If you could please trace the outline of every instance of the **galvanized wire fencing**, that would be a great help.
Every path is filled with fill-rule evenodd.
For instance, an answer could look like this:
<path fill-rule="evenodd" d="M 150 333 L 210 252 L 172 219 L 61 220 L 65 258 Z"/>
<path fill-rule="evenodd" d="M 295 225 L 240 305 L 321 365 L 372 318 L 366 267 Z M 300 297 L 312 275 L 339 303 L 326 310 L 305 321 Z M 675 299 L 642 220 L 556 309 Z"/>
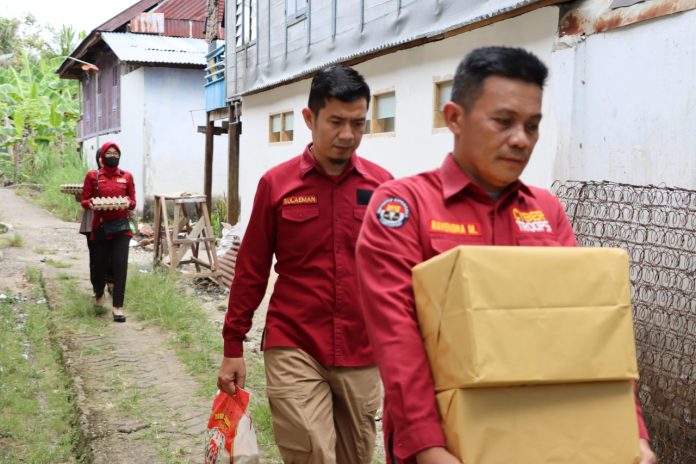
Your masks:
<path fill-rule="evenodd" d="M 582 246 L 603 247 L 620 247 L 628 251 L 631 261 L 630 269 L 638 361 L 640 370 L 639 393 L 654 448 L 662 464 L 696 464 L 696 191 L 674 188 L 632 185 L 604 182 L 556 181 L 551 189 L 564 205 L 579 242 Z"/>

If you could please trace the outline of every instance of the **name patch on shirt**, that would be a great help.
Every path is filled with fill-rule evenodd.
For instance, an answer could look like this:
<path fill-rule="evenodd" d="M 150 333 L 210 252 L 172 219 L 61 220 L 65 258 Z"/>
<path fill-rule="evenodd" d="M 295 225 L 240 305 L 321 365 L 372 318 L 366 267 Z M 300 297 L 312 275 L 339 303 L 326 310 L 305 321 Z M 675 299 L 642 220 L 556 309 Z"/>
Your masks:
<path fill-rule="evenodd" d="M 127 183 L 127 180 L 124 178 L 117 178 L 116 181 L 118 183 Z"/>
<path fill-rule="evenodd" d="M 431 219 L 431 232 L 439 232 L 448 234 L 468 236 L 481 236 L 482 234 L 480 224 L 476 223 L 455 223 Z"/>
<path fill-rule="evenodd" d="M 517 224 L 521 232 L 552 232 L 552 229 L 542 210 L 536 210 L 524 212 L 514 208 L 512 213 Z"/>
<path fill-rule="evenodd" d="M 283 206 L 295 205 L 299 205 L 318 204 L 318 196 L 313 194 L 308 195 L 298 195 L 294 196 L 286 197 L 281 201 Z"/>
<path fill-rule="evenodd" d="M 407 203 L 403 200 L 399 198 L 390 198 L 385 200 L 378 206 L 377 213 L 377 219 L 384 226 L 392 228 L 398 228 L 404 225 L 408 219 L 410 213 L 410 209 Z"/>

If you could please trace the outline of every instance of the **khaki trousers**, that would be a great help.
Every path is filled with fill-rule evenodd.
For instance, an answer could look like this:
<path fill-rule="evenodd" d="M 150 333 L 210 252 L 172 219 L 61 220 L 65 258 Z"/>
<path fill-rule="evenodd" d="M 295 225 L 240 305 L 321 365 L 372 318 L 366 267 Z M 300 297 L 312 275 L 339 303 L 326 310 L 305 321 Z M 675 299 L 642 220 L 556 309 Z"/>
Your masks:
<path fill-rule="evenodd" d="M 375 416 L 381 401 L 381 393 L 378 369 L 374 366 L 354 368 L 334 368 L 322 366 L 312 357 L 300 349 L 290 348 L 272 348 L 264 351 L 267 394 L 270 405 L 275 440 L 285 464 L 371 464 L 376 434 Z"/>

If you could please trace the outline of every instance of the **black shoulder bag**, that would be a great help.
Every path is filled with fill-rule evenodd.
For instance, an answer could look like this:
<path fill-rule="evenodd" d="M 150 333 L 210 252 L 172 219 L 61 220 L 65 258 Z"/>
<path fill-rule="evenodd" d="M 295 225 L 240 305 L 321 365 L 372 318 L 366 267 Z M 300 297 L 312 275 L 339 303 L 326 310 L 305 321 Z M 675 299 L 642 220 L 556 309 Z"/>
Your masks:
<path fill-rule="evenodd" d="M 129 223 L 127 218 L 120 218 L 107 221 L 101 221 L 101 227 L 105 235 L 110 236 L 117 235 L 130 229 Z M 96 178 L 96 196 L 99 197 L 99 169 L 97 169 Z"/>

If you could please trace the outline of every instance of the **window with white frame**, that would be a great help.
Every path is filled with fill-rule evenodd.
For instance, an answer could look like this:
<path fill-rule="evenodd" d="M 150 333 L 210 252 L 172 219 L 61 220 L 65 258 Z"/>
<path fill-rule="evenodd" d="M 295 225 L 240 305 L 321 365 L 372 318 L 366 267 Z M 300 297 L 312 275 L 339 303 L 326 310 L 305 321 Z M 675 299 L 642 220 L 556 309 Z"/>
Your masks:
<path fill-rule="evenodd" d="M 257 0 L 236 0 L 235 35 L 235 43 L 236 47 L 240 47 L 252 43 L 256 41 L 257 33 Z"/>
<path fill-rule="evenodd" d="M 450 78 L 449 80 L 441 81 L 435 83 L 434 88 L 433 122 L 433 128 L 439 128 L 446 127 L 446 124 L 443 111 L 445 104 L 451 100 L 452 86 L 453 82 Z"/>
<path fill-rule="evenodd" d="M 291 111 L 288 112 L 276 113 L 269 115 L 269 142 L 274 143 L 292 141 L 294 133 L 294 113 Z"/>
<path fill-rule="evenodd" d="M 308 6 L 308 0 L 286 0 L 286 16 L 289 18 L 299 18 L 307 14 Z"/>
<path fill-rule="evenodd" d="M 395 113 L 396 101 L 395 92 L 391 91 L 375 95 L 373 99 L 373 103 L 372 116 L 370 126 L 370 133 L 380 133 L 395 132 Z"/>

